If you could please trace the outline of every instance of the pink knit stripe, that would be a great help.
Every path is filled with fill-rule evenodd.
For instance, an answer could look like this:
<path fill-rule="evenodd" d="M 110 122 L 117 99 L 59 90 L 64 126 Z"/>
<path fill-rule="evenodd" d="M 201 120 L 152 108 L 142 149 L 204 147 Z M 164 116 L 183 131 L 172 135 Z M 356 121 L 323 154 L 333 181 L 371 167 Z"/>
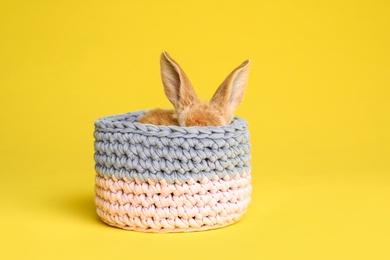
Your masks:
<path fill-rule="evenodd" d="M 245 188 L 223 191 L 219 191 L 212 193 L 190 195 L 186 194 L 177 196 L 173 195 L 163 196 L 156 194 L 149 196 L 142 194 L 138 195 L 132 194 L 127 194 L 122 191 L 112 192 L 95 186 L 95 192 L 97 196 L 112 204 L 124 205 L 130 203 L 134 206 L 139 206 L 148 207 L 154 205 L 160 208 L 171 207 L 185 206 L 189 207 L 194 206 L 202 207 L 206 205 L 214 206 L 218 203 L 228 202 L 233 203 L 243 200 L 251 195 L 251 186 L 243 187 Z"/>
<path fill-rule="evenodd" d="M 251 179 L 251 174 L 243 174 L 243 176 L 237 175 L 233 178 L 227 176 L 223 179 L 217 179 L 213 180 L 205 179 L 200 182 L 196 182 L 190 181 L 183 184 L 168 184 L 162 180 L 160 183 L 139 183 L 122 180 L 115 180 L 111 178 L 107 179 L 96 174 L 95 182 L 97 187 L 114 192 L 121 191 L 127 194 L 138 194 L 136 195 L 144 194 L 148 196 L 151 196 L 155 194 L 167 196 L 171 194 L 178 195 L 188 194 L 188 195 L 212 193 L 219 191 L 224 191 L 229 189 L 236 190 L 250 185 Z"/>

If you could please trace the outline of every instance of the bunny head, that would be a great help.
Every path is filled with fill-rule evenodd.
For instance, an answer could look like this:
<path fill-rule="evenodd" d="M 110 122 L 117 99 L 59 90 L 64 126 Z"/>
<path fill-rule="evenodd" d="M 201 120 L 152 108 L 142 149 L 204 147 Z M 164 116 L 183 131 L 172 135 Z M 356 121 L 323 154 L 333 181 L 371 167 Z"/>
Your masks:
<path fill-rule="evenodd" d="M 206 102 L 200 101 L 191 83 L 186 75 L 177 62 L 173 59 L 166 52 L 162 52 L 160 61 L 161 65 L 161 75 L 165 93 L 167 97 L 174 106 L 177 119 L 180 126 L 221 126 L 230 124 L 233 118 L 233 114 L 243 99 L 247 83 L 250 64 L 249 60 L 244 62 L 230 73 L 223 83 L 218 88 L 210 101 Z"/>

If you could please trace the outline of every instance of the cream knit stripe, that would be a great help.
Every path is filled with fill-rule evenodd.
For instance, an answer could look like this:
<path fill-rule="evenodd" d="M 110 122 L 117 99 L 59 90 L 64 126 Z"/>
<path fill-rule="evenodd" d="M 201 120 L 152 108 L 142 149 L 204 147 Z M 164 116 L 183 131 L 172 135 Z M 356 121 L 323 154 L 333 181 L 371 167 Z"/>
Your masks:
<path fill-rule="evenodd" d="M 221 228 L 233 224 L 238 221 L 242 218 L 243 214 L 237 213 L 224 217 L 218 217 L 220 216 L 204 218 L 202 221 L 191 219 L 193 218 L 187 220 L 178 218 L 172 220 L 168 219 L 164 219 L 160 221 L 153 221 L 152 219 L 148 219 L 132 218 L 126 215 L 121 217 L 117 215 L 112 215 L 107 213 L 103 211 L 98 208 L 97 212 L 103 221 L 109 225 L 123 229 L 136 231 L 147 232 L 167 233 L 174 232 L 190 232 L 207 230 L 212 229 Z"/>
<path fill-rule="evenodd" d="M 160 208 L 156 205 L 152 205 L 145 207 L 141 205 L 135 206 L 129 203 L 123 205 L 111 204 L 97 196 L 95 196 L 95 203 L 99 209 L 107 213 L 121 217 L 126 216 L 143 219 L 153 219 L 153 221 L 159 221 L 163 219 L 174 219 L 178 218 L 183 219 L 188 219 L 193 218 L 197 220 L 201 220 L 207 217 L 225 217 L 231 214 L 237 213 L 241 213 L 247 208 L 250 198 L 248 197 L 240 201 L 214 204 L 213 206 L 209 205 L 205 205 L 204 207 L 192 206 L 186 206 L 168 207 Z"/>

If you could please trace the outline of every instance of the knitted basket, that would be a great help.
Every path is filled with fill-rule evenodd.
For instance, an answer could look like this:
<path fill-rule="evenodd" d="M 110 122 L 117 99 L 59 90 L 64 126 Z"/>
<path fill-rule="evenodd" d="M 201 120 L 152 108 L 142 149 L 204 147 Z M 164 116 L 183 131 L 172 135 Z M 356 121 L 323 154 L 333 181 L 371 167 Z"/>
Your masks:
<path fill-rule="evenodd" d="M 147 111 L 140 111 L 131 113 L 100 118 L 95 123 L 95 162 L 96 176 L 95 187 L 97 212 L 103 221 L 109 225 L 125 229 L 148 232 L 178 232 L 197 231 L 224 227 L 240 220 L 245 213 L 250 200 L 251 189 L 249 133 L 246 120 L 236 117 L 230 125 L 219 127 L 194 127 L 158 126 L 138 123 L 137 118 Z"/>

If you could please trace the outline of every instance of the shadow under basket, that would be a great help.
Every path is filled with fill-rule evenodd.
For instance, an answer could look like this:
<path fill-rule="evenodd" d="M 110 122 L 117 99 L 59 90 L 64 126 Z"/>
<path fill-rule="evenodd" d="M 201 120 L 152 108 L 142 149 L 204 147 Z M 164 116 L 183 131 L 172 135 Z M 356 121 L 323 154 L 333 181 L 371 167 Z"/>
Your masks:
<path fill-rule="evenodd" d="M 95 192 L 95 200 L 98 216 L 109 225 L 124 229 L 147 232 L 183 232 L 207 230 L 223 227 L 239 221 L 245 213 L 251 198 L 250 149 L 248 126 L 244 119 L 236 117 L 230 125 L 218 127 L 194 127 L 160 126 L 138 123 L 137 119 L 147 111 L 140 111 L 131 113 L 100 118 L 95 123 L 95 167 L 96 171 Z"/>

